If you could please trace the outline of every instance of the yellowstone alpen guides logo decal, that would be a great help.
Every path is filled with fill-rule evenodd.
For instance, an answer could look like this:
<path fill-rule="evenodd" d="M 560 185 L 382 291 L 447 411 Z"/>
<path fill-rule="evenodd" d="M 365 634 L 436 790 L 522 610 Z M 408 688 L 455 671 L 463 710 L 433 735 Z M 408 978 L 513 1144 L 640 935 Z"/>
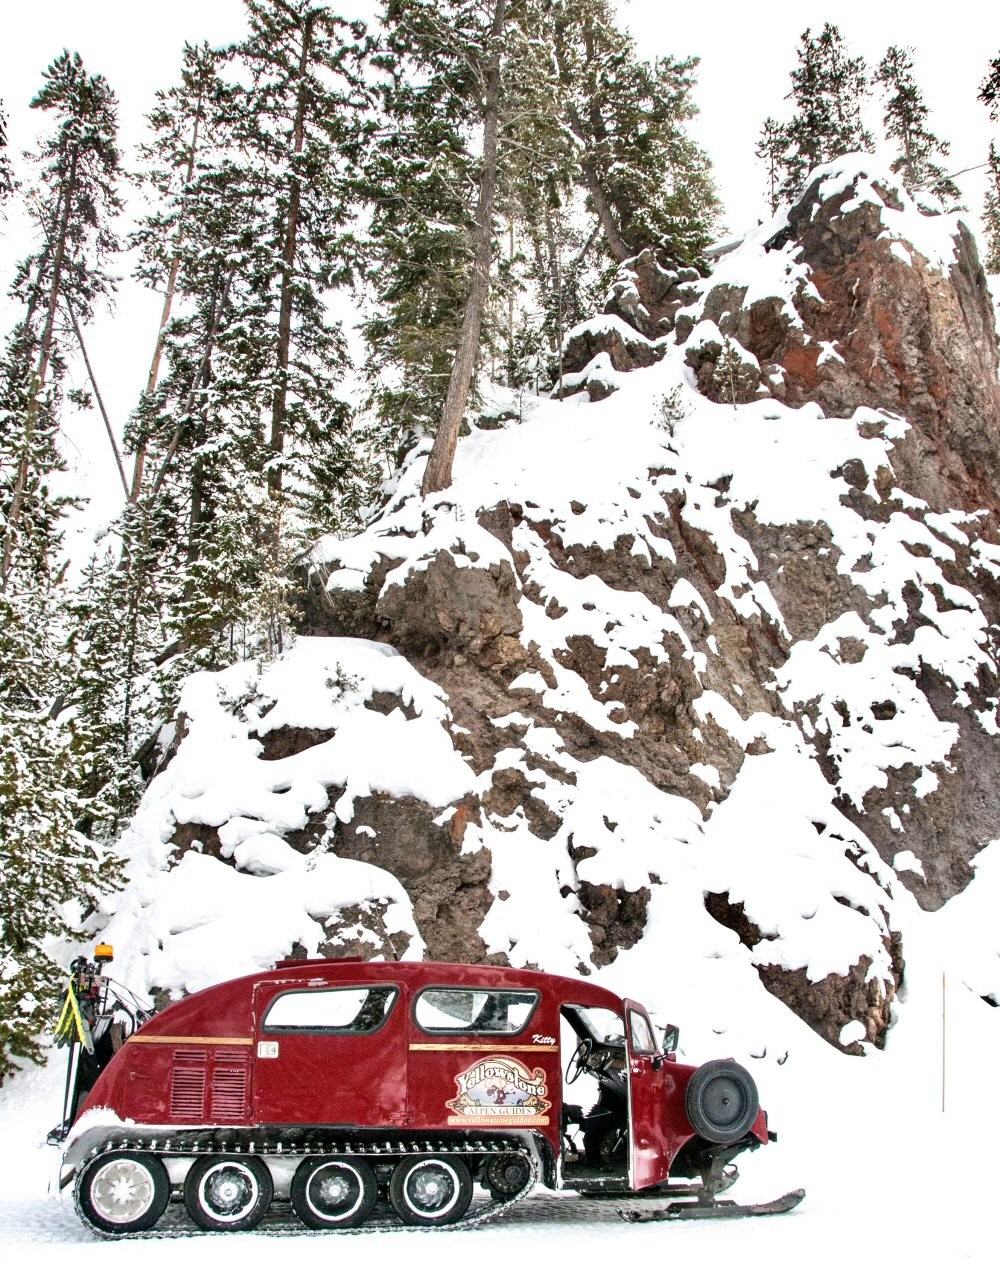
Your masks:
<path fill-rule="evenodd" d="M 546 1072 L 539 1068 L 530 1070 L 514 1059 L 505 1057 L 487 1057 L 478 1061 L 468 1069 L 455 1077 L 459 1095 L 445 1104 L 454 1112 L 448 1119 L 450 1125 L 545 1126 L 550 1122 L 546 1113 L 552 1106 L 547 1097 Z"/>

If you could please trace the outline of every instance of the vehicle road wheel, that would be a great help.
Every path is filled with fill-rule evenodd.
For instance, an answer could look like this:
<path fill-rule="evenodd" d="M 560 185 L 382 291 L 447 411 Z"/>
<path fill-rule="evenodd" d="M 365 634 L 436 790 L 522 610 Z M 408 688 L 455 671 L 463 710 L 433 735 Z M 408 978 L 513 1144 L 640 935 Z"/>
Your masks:
<path fill-rule="evenodd" d="M 697 1069 L 691 1077 L 686 1090 L 685 1103 L 688 1118 L 697 1135 L 714 1144 L 724 1144 L 741 1139 L 752 1127 L 757 1117 L 759 1105 L 757 1088 L 749 1072 L 735 1061 L 717 1060 L 706 1063 Z"/>
<path fill-rule="evenodd" d="M 191 1219 L 203 1230 L 234 1231 L 249 1229 L 256 1225 L 268 1211 L 273 1193 L 272 1179 L 266 1164 L 255 1156 L 203 1156 L 193 1164 L 185 1180 L 184 1201 Z"/>
<path fill-rule="evenodd" d="M 169 1177 L 160 1159 L 146 1153 L 120 1154 L 110 1152 L 94 1160 L 82 1173 L 78 1190 L 78 1200 L 82 1213 L 97 1228 L 105 1233 L 122 1234 L 150 1229 L 159 1220 L 169 1201 L 170 1189 Z"/>
<path fill-rule="evenodd" d="M 472 1195 L 472 1180 L 466 1163 L 460 1158 L 452 1156 L 416 1155 L 403 1160 L 394 1170 L 389 1187 L 390 1202 L 399 1218 L 410 1225 L 438 1226 L 447 1225 L 460 1219 L 468 1209 Z"/>
<path fill-rule="evenodd" d="M 308 1158 L 299 1164 L 292 1181 L 290 1195 L 293 1208 L 300 1219 L 313 1229 L 334 1229 L 360 1225 L 370 1214 L 378 1198 L 378 1186 L 376 1178 L 368 1163 L 362 1160 L 336 1156 Z"/>
<path fill-rule="evenodd" d="M 492 1156 L 487 1162 L 484 1170 L 483 1183 L 495 1201 L 508 1202 L 522 1193 L 531 1178 L 532 1169 L 527 1157 L 523 1154 L 512 1152 Z"/>

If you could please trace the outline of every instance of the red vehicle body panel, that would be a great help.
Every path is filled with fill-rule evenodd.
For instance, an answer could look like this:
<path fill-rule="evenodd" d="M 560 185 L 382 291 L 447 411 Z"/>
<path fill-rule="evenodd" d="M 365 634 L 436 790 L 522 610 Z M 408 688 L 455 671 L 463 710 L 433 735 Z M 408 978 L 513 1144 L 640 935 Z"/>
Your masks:
<path fill-rule="evenodd" d="M 291 1125 L 301 1123 L 357 1127 L 400 1127 L 406 1123 L 406 1023 L 402 997 L 398 993 L 384 1025 L 375 1032 L 358 1037 L 317 1033 L 270 1032 L 262 1027 L 266 1010 L 280 993 L 303 988 L 301 974 L 281 973 L 257 979 L 253 988 L 255 1042 L 275 1045 L 280 1055 L 269 1059 L 256 1055 L 253 1066 L 253 1114 L 255 1123 Z M 333 970 L 340 986 L 340 974 Z"/>
<path fill-rule="evenodd" d="M 137 1124 L 168 1128 L 328 1126 L 352 1130 L 531 1130 L 548 1144 L 556 1168 L 562 1155 L 560 1127 L 563 1088 L 559 1045 L 566 1026 L 559 1013 L 564 1005 L 605 1009 L 623 1018 L 646 1015 L 642 1006 L 582 980 L 511 969 L 423 963 L 365 963 L 361 961 L 310 961 L 280 965 L 276 971 L 244 976 L 190 996 L 159 1013 L 128 1040 L 99 1077 L 80 1114 L 104 1107 Z M 632 1142 L 629 1180 L 636 1189 L 665 1181 L 676 1154 L 694 1134 L 684 1108 L 684 1089 L 694 1068 L 634 1049 L 627 1034 Z M 382 1026 L 364 1034 L 267 1030 L 263 1024 L 268 1009 L 280 993 L 369 986 L 391 986 L 398 992 Z M 431 1033 L 421 1028 L 413 1013 L 419 992 L 434 987 L 538 992 L 539 999 L 526 1023 L 514 1034 Z M 752 1130 L 762 1143 L 768 1140 L 763 1111 Z"/>

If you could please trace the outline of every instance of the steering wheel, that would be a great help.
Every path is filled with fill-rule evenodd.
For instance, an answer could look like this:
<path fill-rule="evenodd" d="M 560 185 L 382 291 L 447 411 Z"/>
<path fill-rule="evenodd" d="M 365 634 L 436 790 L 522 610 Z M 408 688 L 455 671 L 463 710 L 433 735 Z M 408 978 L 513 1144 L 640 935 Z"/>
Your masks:
<path fill-rule="evenodd" d="M 587 1069 L 587 1062 L 594 1049 L 594 1044 L 591 1038 L 586 1036 L 581 1038 L 566 1068 L 565 1083 L 570 1085 L 576 1082 Z"/>

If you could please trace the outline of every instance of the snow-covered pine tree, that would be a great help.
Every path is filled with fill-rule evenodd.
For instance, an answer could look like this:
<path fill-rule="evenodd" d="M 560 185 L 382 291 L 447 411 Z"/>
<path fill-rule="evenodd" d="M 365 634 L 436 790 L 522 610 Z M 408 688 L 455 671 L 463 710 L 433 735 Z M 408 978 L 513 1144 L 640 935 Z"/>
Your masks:
<path fill-rule="evenodd" d="M 814 37 L 809 28 L 803 33 L 797 52 L 798 63 L 791 73 L 792 87 L 787 97 L 793 102 L 794 113 L 786 128 L 789 146 L 783 165 L 783 178 L 779 194 L 782 199 L 793 199 L 811 169 L 847 153 L 873 149 L 874 141 L 862 122 L 862 107 L 868 94 L 866 71 L 863 57 L 850 57 L 837 26 L 827 22 L 818 36 Z"/>
<path fill-rule="evenodd" d="M 78 927 L 95 905 L 101 892 L 116 884 L 116 865 L 82 830 L 88 820 L 100 814 L 100 807 L 81 800 L 80 760 L 74 750 L 72 736 L 57 709 L 74 672 L 61 641 L 63 622 L 57 597 L 46 581 L 21 580 L 20 575 L 0 597 L 0 829 L 4 833 L 0 870 L 0 1077 L 16 1069 L 24 1060 L 43 1061 L 42 1037 L 51 1027 L 58 1008 L 62 985 L 60 969 L 46 948 L 55 940 L 79 936 Z"/>
<path fill-rule="evenodd" d="M 986 253 L 984 261 L 984 269 L 991 274 L 1000 274 L 1000 156 L 995 143 L 990 142 L 987 187 L 983 219 L 986 242 Z"/>
<path fill-rule="evenodd" d="M 138 150 L 144 165 L 140 177 L 152 211 L 139 221 L 129 245 L 138 251 L 137 279 L 164 295 L 144 391 L 125 436 L 135 459 L 129 502 L 113 531 L 122 548 L 115 561 L 96 568 L 85 607 L 98 614 L 111 607 L 110 628 L 119 665 L 115 673 L 117 691 L 104 691 L 100 641 L 91 644 L 86 627 L 81 627 L 81 651 L 94 721 L 104 724 L 106 747 L 88 781 L 92 788 L 109 787 L 123 799 L 117 810 L 126 813 L 135 783 L 135 756 L 171 712 L 180 677 L 170 657 L 185 647 L 177 634 L 185 628 L 170 604 L 185 598 L 175 585 L 195 555 L 204 517 L 204 448 L 219 426 L 208 409 L 213 362 L 237 264 L 232 230 L 238 220 L 227 199 L 237 180 L 235 167 L 225 165 L 227 89 L 216 72 L 221 57 L 205 45 L 185 44 L 178 83 L 156 93 L 156 104 L 149 116 L 150 138 Z"/>
<path fill-rule="evenodd" d="M 131 489 L 132 502 L 140 499 L 145 471 L 149 405 L 159 379 L 164 343 L 176 296 L 190 194 L 200 154 L 209 149 L 221 130 L 221 113 L 226 91 L 217 73 L 219 55 L 207 45 L 184 45 L 179 83 L 169 89 L 156 92 L 156 106 L 147 118 L 154 138 L 139 147 L 143 184 L 155 208 L 141 219 L 129 243 L 140 252 L 136 277 L 150 287 L 163 293 L 163 303 L 144 394 L 129 429 L 129 442 L 135 459 Z"/>
<path fill-rule="evenodd" d="M 467 145 L 475 121 L 470 79 L 462 57 L 453 57 L 447 43 L 438 51 L 423 49 L 423 29 L 407 5 L 389 3 L 386 8 L 384 37 L 373 59 L 378 96 L 379 132 L 362 165 L 363 195 L 371 213 L 364 241 L 365 272 L 373 297 L 363 331 L 369 352 L 365 371 L 369 392 L 368 407 L 377 421 L 379 449 L 390 469 L 416 440 L 436 430 L 445 399 L 468 286 L 475 162 Z M 454 40 L 468 39 L 466 28 L 456 25 Z"/>
<path fill-rule="evenodd" d="M 234 143 L 242 155 L 240 188 L 233 192 L 246 223 L 255 227 L 256 254 L 252 282 L 260 306 L 246 337 L 258 375 L 257 392 L 266 394 L 267 479 L 272 499 L 285 490 L 311 530 L 353 527 L 371 494 L 374 476 L 361 439 L 353 432 L 353 417 L 338 387 L 349 364 L 341 326 L 330 319 L 327 300 L 332 290 L 351 283 L 358 256 L 350 223 L 355 205 L 354 171 L 364 154 L 370 126 L 369 95 L 362 71 L 369 45 L 363 24 L 348 22 L 314 0 L 246 0 L 250 34 L 231 51 L 232 65 L 245 89 L 234 94 L 230 123 Z"/>
<path fill-rule="evenodd" d="M 567 117 L 571 98 L 561 76 L 557 51 L 561 24 L 570 20 L 557 6 L 537 11 L 534 25 L 509 46 L 505 68 L 504 120 L 502 125 L 498 209 L 510 228 L 506 258 L 498 275 L 497 302 L 507 313 L 486 331 L 502 334 L 508 383 L 514 387 L 524 386 L 533 371 L 538 376 L 539 336 L 550 354 L 542 377 L 554 376 L 557 387 L 561 387 L 561 353 L 566 332 L 599 308 L 606 285 L 605 277 L 610 259 L 600 218 L 589 206 L 592 198 L 584 185 L 579 153 Z"/>
<path fill-rule="evenodd" d="M 235 576 L 252 584 L 264 556 L 271 563 L 283 550 L 250 511 L 270 511 L 266 477 L 267 449 L 265 436 L 273 354 L 273 295 L 258 286 L 274 265 L 261 259 L 262 226 L 247 210 L 244 166 L 231 160 L 220 138 L 202 151 L 197 171 L 185 188 L 184 234 L 174 247 L 178 257 L 173 315 L 164 331 L 158 383 L 143 401 L 142 424 L 146 461 L 138 500 L 120 522 L 124 584 L 136 694 L 149 703 L 148 719 L 133 732 L 133 741 L 171 715 L 180 681 L 194 670 L 219 667 L 234 659 L 225 631 L 242 628 L 246 619 L 237 611 L 224 619 L 215 605 L 221 596 L 235 609 L 250 607 L 252 591 L 240 595 L 211 581 L 215 573 L 233 577 L 235 569 L 217 564 L 218 524 L 229 492 L 237 492 L 247 515 L 241 543 L 228 538 L 228 554 L 242 554 L 243 566 Z"/>
<path fill-rule="evenodd" d="M 991 274 L 1000 273 L 1000 155 L 995 144 L 991 142 L 989 152 L 987 186 L 984 213 L 984 229 L 987 247 L 985 269 Z M 996 120 L 1000 114 L 1000 54 L 991 61 L 989 70 L 980 87 L 979 97 L 990 109 L 990 118 Z"/>
<path fill-rule="evenodd" d="M 622 261 L 648 246 L 658 246 L 668 255 L 686 261 L 695 260 L 711 238 L 718 206 L 707 157 L 686 132 L 686 124 L 697 112 L 692 95 L 697 58 L 643 60 L 632 37 L 618 27 L 610 0 L 555 0 L 551 6 L 552 42 L 563 93 L 564 120 L 576 143 L 579 178 L 600 221 L 606 245 L 613 261 Z"/>
<path fill-rule="evenodd" d="M 770 116 L 763 124 L 755 156 L 765 163 L 766 180 L 765 193 L 771 214 L 774 214 L 780 201 L 779 197 L 789 144 L 787 129 Z"/>
<path fill-rule="evenodd" d="M 582 288 L 571 298 L 567 286 L 587 274 L 581 269 L 599 238 L 608 262 L 618 262 L 651 243 L 679 256 L 693 257 L 707 241 L 715 202 L 705 158 L 684 133 L 683 123 L 691 114 L 691 62 L 642 63 L 630 38 L 616 28 L 607 0 L 532 0 L 474 3 L 470 0 L 388 0 L 385 25 L 401 60 L 427 78 L 451 78 L 461 145 L 445 152 L 472 198 L 451 225 L 465 228 L 467 285 L 444 404 L 424 478 L 424 492 L 436 491 L 450 483 L 450 466 L 482 344 L 496 244 L 495 215 L 516 223 L 547 301 L 555 296 L 557 314 L 547 317 L 554 331 L 580 304 Z M 566 217 L 575 190 L 584 190 L 598 227 L 583 232 Z M 415 173 L 419 185 L 438 168 L 430 156 Z M 515 332 L 509 297 L 500 332 Z M 449 266 L 451 244 L 437 235 Z M 447 347 L 447 320 L 437 329 Z"/>
<path fill-rule="evenodd" d="M 949 154 L 950 144 L 940 140 L 927 127 L 928 110 L 913 75 L 912 49 L 890 46 L 876 70 L 875 79 L 882 87 L 885 100 L 884 124 L 887 138 L 896 142 L 899 151 L 891 166 L 892 171 L 899 174 L 910 191 L 929 191 L 946 204 L 952 205 L 960 199 L 960 192 L 940 162 Z"/>
<path fill-rule="evenodd" d="M 481 136 L 481 147 L 475 184 L 475 209 L 470 228 L 470 263 L 454 357 L 438 428 L 424 474 L 422 488 L 425 495 L 450 486 L 452 463 L 480 351 L 480 338 L 489 295 L 494 239 L 494 221 L 500 157 L 500 136 L 503 107 L 505 52 L 519 25 L 508 0 L 490 0 L 486 7 L 463 0 L 389 0 L 386 17 L 407 34 L 409 55 L 418 68 L 433 66 L 445 47 L 456 71 L 468 78 L 466 97 L 469 120 Z M 531 0 L 514 7 L 522 20 L 530 21 L 535 15 Z"/>
<path fill-rule="evenodd" d="M 159 96 L 146 156 L 157 209 L 139 230 L 143 278 L 165 291 L 164 319 L 136 433 L 145 455 L 137 497 L 142 516 L 123 531 L 138 599 L 158 599 L 162 637 L 159 653 L 145 655 L 156 667 L 159 700 L 166 708 L 184 674 L 279 645 L 289 612 L 280 575 L 304 539 L 320 531 L 353 526 L 371 490 L 373 470 L 338 387 L 347 360 L 340 328 L 328 318 L 330 290 L 349 281 L 357 257 L 350 226 L 356 164 L 364 150 L 367 92 L 357 72 L 366 47 L 362 27 L 345 23 L 322 5 L 248 0 L 249 35 L 219 58 L 203 47 L 186 49 L 180 83 Z M 154 573 L 156 590 L 145 589 L 142 573 Z"/>
<path fill-rule="evenodd" d="M 522 234 L 527 250 L 521 285 L 515 276 L 511 281 L 515 306 L 520 296 L 524 318 L 519 325 L 508 325 L 512 350 L 505 379 L 512 388 L 526 385 L 537 362 L 539 337 L 544 338 L 547 357 L 543 378 L 553 377 L 557 395 L 561 393 L 562 368 L 561 359 L 566 332 L 599 310 L 606 290 L 607 258 L 600 240 L 600 227 L 587 212 L 581 192 L 572 186 L 562 187 L 551 179 L 524 191 Z"/>
<path fill-rule="evenodd" d="M 68 707 L 71 744 L 80 779 L 80 795 L 92 808 L 80 825 L 84 834 L 111 844 L 138 804 L 143 784 L 138 761 L 141 746 L 156 724 L 155 666 L 145 658 L 156 646 L 154 593 L 159 584 L 151 567 L 142 575 L 141 586 L 135 579 L 135 551 L 143 542 L 133 534 L 120 549 L 111 545 L 89 561 L 73 594 L 71 608 L 73 627 L 69 645 L 75 663 L 73 687 Z M 129 504 L 118 523 L 118 531 L 127 531 L 142 516 L 138 508 Z"/>
<path fill-rule="evenodd" d="M 35 248 L 18 264 L 11 291 L 25 309 L 8 345 L 0 391 L 0 412 L 6 412 L 5 450 L 6 478 L 0 473 L 0 499 L 3 503 L 3 535 L 0 550 L 0 589 L 6 589 L 45 481 L 42 466 L 52 466 L 57 386 L 63 367 L 63 348 L 79 325 L 91 318 L 95 301 L 114 287 L 106 268 L 108 258 L 119 248 L 110 221 L 121 207 L 117 191 L 121 165 L 116 140 L 118 104 L 104 77 L 88 75 L 78 54 L 63 53 L 46 69 L 43 86 L 30 105 L 56 116 L 56 127 L 34 159 L 39 173 L 26 198 L 37 233 Z"/>
<path fill-rule="evenodd" d="M 0 100 L 0 209 L 12 191 L 14 183 L 7 142 L 7 119 L 3 106 L 2 100 Z"/>
<path fill-rule="evenodd" d="M 0 876 L 0 1075 L 11 1071 L 23 1057 L 39 1061 L 40 1037 L 59 998 L 59 972 L 45 947 L 46 939 L 74 934 L 102 889 L 114 884 L 114 866 L 85 832 L 105 812 L 100 802 L 84 797 L 88 752 L 75 750 L 71 701 L 78 672 L 74 653 L 67 643 L 70 622 L 63 588 L 59 525 L 67 503 L 53 494 L 50 478 L 63 464 L 57 444 L 59 397 L 66 349 L 111 283 L 105 265 L 117 245 L 108 223 L 119 207 L 115 98 L 103 77 L 87 75 L 79 57 L 65 52 L 49 67 L 32 107 L 54 114 L 57 125 L 34 160 L 40 172 L 28 190 L 28 206 L 38 231 L 34 250 L 18 265 L 12 292 L 24 309 L 0 363 L 0 513 L 3 538 L 0 560 L 0 829 L 4 833 Z"/>

